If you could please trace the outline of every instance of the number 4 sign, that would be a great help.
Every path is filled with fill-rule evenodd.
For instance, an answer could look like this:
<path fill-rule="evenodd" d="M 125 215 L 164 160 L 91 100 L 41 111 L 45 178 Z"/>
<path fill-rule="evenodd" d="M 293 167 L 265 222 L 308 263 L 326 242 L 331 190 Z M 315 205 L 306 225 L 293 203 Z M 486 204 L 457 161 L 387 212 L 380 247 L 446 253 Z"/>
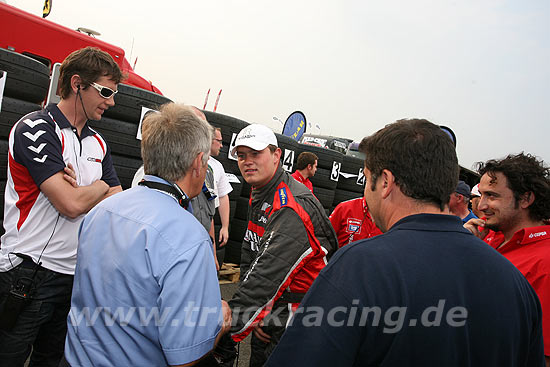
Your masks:
<path fill-rule="evenodd" d="M 285 149 L 284 152 L 284 156 L 282 165 L 284 170 L 288 172 L 292 172 L 294 159 L 295 153 L 293 150 Z"/>
<path fill-rule="evenodd" d="M 360 168 L 358 172 L 358 176 L 357 181 L 356 180 L 357 185 L 363 186 L 365 183 L 365 177 L 363 172 L 363 168 Z"/>

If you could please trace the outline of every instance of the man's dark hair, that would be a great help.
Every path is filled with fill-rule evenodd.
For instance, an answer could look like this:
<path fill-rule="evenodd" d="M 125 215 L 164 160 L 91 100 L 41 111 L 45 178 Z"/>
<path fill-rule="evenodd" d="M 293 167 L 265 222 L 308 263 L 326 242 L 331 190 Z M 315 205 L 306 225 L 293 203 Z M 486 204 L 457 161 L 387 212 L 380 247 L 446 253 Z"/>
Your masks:
<path fill-rule="evenodd" d="M 371 188 L 374 192 L 377 179 L 384 169 L 390 170 L 395 177 L 396 183 L 400 188 L 404 195 L 416 200 L 437 205 L 442 211 L 448 203 L 450 194 L 454 192 L 458 182 L 459 174 L 459 167 L 455 149 L 451 140 L 438 126 L 426 120 L 420 119 L 404 119 L 388 125 L 371 136 L 362 139 L 358 149 L 366 154 L 365 167 L 370 171 L 372 176 Z"/>
<path fill-rule="evenodd" d="M 309 164 L 314 165 L 318 158 L 314 153 L 308 152 L 301 152 L 297 159 L 297 170 L 302 170 L 308 167 Z"/>
<path fill-rule="evenodd" d="M 73 75 L 79 75 L 82 81 L 81 89 L 85 89 L 98 80 L 101 76 L 107 76 L 117 84 L 121 82 L 124 77 L 118 65 L 108 53 L 95 47 L 87 47 L 73 52 L 64 60 L 60 68 L 60 76 L 59 81 L 61 97 L 66 98 L 71 94 L 71 79 Z"/>
<path fill-rule="evenodd" d="M 541 220 L 550 219 L 550 168 L 544 165 L 544 162 L 529 154 L 522 153 L 515 155 L 509 155 L 505 158 L 500 160 L 490 160 L 484 163 L 479 161 L 477 164 L 477 169 L 480 175 L 487 174 L 491 179 L 492 184 L 496 179 L 495 173 L 500 172 L 507 178 L 507 186 L 513 193 L 517 204 L 524 194 L 531 192 L 535 195 L 535 201 L 529 206 L 529 215 L 532 220 L 540 221 Z"/>

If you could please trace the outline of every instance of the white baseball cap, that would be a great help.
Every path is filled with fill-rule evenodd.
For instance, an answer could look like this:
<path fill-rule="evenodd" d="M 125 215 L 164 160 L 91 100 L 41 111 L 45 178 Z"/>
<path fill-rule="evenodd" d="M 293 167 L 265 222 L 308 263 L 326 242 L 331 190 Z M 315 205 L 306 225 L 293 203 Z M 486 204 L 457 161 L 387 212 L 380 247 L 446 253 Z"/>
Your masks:
<path fill-rule="evenodd" d="M 241 130 L 235 139 L 234 146 L 231 151 L 231 154 L 235 159 L 237 156 L 236 148 L 240 146 L 245 146 L 257 151 L 261 151 L 270 145 L 278 146 L 276 137 L 273 131 L 269 128 L 263 125 L 257 124 L 251 124 Z"/>
<path fill-rule="evenodd" d="M 479 184 L 477 184 L 472 188 L 471 192 L 471 196 L 478 196 L 480 197 L 481 195 L 479 191 Z"/>

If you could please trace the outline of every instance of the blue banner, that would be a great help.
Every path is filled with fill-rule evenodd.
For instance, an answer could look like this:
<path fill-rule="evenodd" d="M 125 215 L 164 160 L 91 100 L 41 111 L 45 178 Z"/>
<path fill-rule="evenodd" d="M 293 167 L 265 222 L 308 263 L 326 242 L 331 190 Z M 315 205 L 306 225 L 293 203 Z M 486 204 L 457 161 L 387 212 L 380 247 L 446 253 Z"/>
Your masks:
<path fill-rule="evenodd" d="M 305 133 L 307 124 L 306 123 L 306 118 L 304 114 L 300 111 L 296 111 L 290 114 L 286 120 L 283 128 L 282 135 L 290 137 L 298 142 L 304 133 Z"/>

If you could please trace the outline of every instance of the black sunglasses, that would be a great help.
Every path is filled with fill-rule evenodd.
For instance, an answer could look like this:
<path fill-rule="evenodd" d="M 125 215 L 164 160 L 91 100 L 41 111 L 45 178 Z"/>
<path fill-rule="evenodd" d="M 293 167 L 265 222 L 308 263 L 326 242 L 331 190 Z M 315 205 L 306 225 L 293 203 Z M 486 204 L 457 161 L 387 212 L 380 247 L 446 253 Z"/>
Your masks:
<path fill-rule="evenodd" d="M 109 98 L 115 94 L 119 92 L 117 91 L 119 90 L 115 91 L 109 88 L 93 82 L 91 85 L 93 87 L 99 92 L 100 96 L 106 99 Z"/>

